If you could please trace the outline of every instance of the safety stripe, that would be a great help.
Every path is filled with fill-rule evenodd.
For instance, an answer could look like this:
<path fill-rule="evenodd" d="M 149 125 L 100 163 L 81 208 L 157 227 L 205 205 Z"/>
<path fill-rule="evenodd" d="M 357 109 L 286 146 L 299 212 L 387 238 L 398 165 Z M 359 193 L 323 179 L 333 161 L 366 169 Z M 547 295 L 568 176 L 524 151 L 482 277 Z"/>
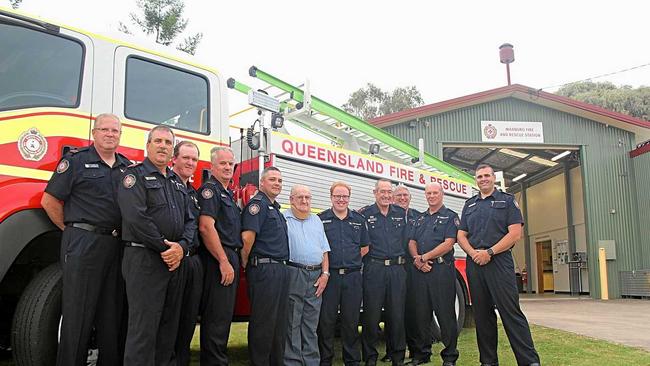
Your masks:
<path fill-rule="evenodd" d="M 47 181 L 52 177 L 52 171 L 46 170 L 27 168 L 20 167 L 0 164 L 0 175 L 15 176 L 13 177 L 26 178 L 37 179 Z"/>

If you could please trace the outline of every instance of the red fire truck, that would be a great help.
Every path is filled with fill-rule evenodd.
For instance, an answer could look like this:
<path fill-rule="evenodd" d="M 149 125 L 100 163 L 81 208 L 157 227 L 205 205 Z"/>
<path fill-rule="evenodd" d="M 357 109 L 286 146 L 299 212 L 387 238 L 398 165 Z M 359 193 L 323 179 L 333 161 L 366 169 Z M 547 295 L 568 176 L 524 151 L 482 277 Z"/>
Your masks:
<path fill-rule="evenodd" d="M 52 365 L 55 359 L 61 310 L 61 271 L 58 264 L 61 232 L 50 222 L 40 205 L 42 193 L 58 161 L 68 149 L 91 145 L 91 129 L 95 115 L 108 112 L 115 114 L 122 120 L 121 152 L 135 162 L 143 159 L 147 131 L 157 124 L 164 124 L 174 128 L 178 140 L 191 140 L 199 147 L 201 159 L 193 183 L 197 188 L 209 174 L 209 151 L 213 146 L 230 144 L 226 82 L 216 70 L 195 62 L 187 55 L 153 44 L 145 48 L 133 42 L 113 39 L 6 9 L 0 8 L 0 118 L 0 311 L 0 349 L 12 352 L 17 365 Z M 287 186 L 299 182 L 311 184 L 319 208 L 328 207 L 322 188 L 338 177 L 354 185 L 354 207 L 370 204 L 369 189 L 372 180 L 382 175 L 413 188 L 414 208 L 423 209 L 419 197 L 422 185 L 418 178 L 441 180 L 448 193 L 446 204 L 459 211 L 462 200 L 470 194 L 471 186 L 466 177 L 450 176 L 439 170 L 433 173 L 380 158 L 387 149 L 374 156 L 360 154 L 358 149 L 345 150 L 305 141 L 278 133 L 268 133 L 258 128 L 258 136 L 253 130 L 249 140 L 269 141 L 259 158 L 241 164 L 238 184 L 253 183 L 238 193 L 244 201 L 255 189 L 257 168 L 272 163 L 284 171 Z M 458 313 L 460 320 L 468 300 L 463 261 L 458 261 Z M 246 318 L 248 310 L 244 281 L 241 287 L 236 317 Z M 254 151 L 235 145 L 243 160 L 249 159 Z M 284 118 L 300 123 L 305 119 L 299 113 L 285 113 Z M 418 156 L 412 150 L 399 145 L 394 151 L 408 150 L 404 157 Z M 298 110 L 311 110 L 309 99 L 303 105 L 291 104 Z M 285 111 L 272 115 L 273 122 L 279 121 Z M 357 145 L 366 146 L 369 141 L 359 141 Z M 333 128 L 321 125 L 322 131 Z"/>

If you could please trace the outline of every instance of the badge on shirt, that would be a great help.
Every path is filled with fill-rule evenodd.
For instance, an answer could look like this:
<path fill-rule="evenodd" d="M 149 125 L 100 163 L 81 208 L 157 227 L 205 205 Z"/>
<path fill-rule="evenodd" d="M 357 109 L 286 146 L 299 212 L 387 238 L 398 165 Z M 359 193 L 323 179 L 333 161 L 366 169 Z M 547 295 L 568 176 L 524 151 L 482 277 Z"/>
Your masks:
<path fill-rule="evenodd" d="M 251 215 L 255 215 L 259 213 L 260 209 L 260 206 L 257 204 L 251 204 L 248 209 L 248 210 Z"/>
<path fill-rule="evenodd" d="M 136 177 L 132 174 L 127 174 L 123 179 L 123 186 L 128 189 L 132 188 L 135 185 L 136 181 Z"/>
<path fill-rule="evenodd" d="M 518 200 L 513 200 L 514 204 L 517 209 L 520 209 L 519 205 L 517 201 Z"/>
<path fill-rule="evenodd" d="M 458 217 L 457 216 L 454 220 L 454 223 L 456 227 L 459 227 L 460 225 L 460 221 Z"/>
<path fill-rule="evenodd" d="M 214 193 L 211 189 L 207 188 L 203 190 L 201 194 L 204 199 L 209 199 L 213 197 Z"/>
<path fill-rule="evenodd" d="M 95 163 L 88 163 L 84 164 L 85 168 L 99 168 L 99 164 Z"/>
<path fill-rule="evenodd" d="M 56 170 L 59 174 L 63 173 L 68 170 L 69 166 L 69 161 L 65 159 L 63 159 L 58 165 Z"/>

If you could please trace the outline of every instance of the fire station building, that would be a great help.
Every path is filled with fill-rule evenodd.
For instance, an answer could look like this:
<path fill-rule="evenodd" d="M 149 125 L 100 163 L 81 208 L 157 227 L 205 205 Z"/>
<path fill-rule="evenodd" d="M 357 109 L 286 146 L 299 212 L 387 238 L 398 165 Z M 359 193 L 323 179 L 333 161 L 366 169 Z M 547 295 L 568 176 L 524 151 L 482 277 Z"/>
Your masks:
<path fill-rule="evenodd" d="M 426 151 L 472 174 L 479 163 L 491 164 L 497 173 L 498 184 L 517 197 L 525 219 L 524 238 L 513 249 L 516 266 L 522 274 L 524 291 L 535 293 L 553 292 L 557 293 L 588 294 L 594 298 L 601 298 L 599 271 L 599 248 L 605 248 L 609 297 L 650 297 L 650 142 L 650 122 L 522 85 L 515 84 L 379 117 L 369 122 L 416 146 L 420 138 L 424 139 Z"/>

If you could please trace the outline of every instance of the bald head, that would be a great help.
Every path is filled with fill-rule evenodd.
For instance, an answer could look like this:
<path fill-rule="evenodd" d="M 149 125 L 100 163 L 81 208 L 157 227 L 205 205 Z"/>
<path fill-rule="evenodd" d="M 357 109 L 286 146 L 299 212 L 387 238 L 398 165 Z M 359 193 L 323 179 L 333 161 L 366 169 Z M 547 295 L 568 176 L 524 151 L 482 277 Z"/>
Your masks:
<path fill-rule="evenodd" d="M 306 218 L 309 214 L 311 210 L 311 194 L 310 190 L 307 186 L 303 185 L 295 185 L 291 188 L 290 197 L 290 202 L 292 210 L 295 216 L 302 219 Z"/>
<path fill-rule="evenodd" d="M 438 211 L 443 204 L 443 200 L 444 194 L 442 186 L 438 182 L 428 183 L 425 187 L 425 197 L 427 201 L 429 207 L 429 211 L 432 213 Z"/>

